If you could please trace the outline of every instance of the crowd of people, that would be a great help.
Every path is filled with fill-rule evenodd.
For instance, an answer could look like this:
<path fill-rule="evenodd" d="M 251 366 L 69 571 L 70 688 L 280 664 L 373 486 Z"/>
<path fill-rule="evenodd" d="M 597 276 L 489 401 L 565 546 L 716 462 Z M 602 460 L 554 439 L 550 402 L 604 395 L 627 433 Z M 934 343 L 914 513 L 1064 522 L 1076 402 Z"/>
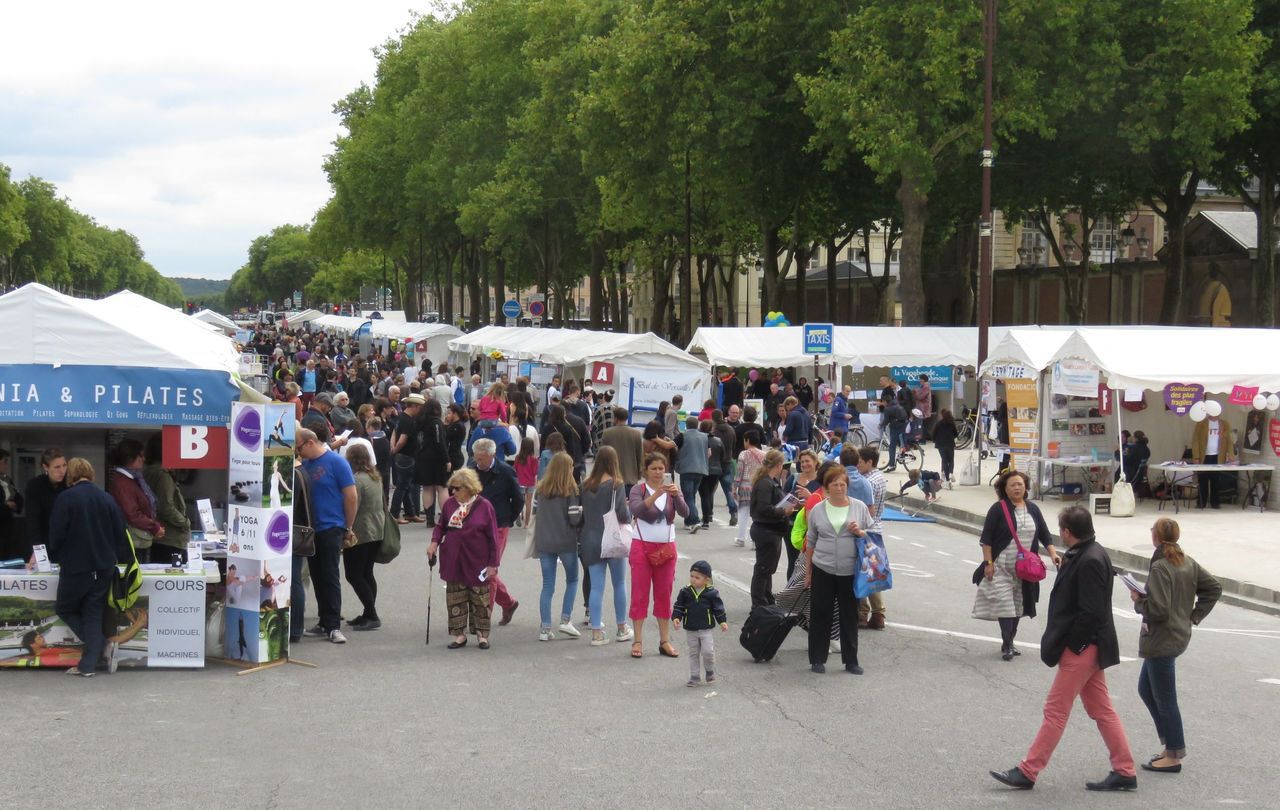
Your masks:
<path fill-rule="evenodd" d="M 720 491 L 737 546 L 752 541 L 755 559 L 750 588 L 751 608 L 780 605 L 797 613 L 808 636 L 808 668 L 821 675 L 833 650 L 848 673 L 862 675 L 858 631 L 886 629 L 884 593 L 858 601 L 853 586 L 860 539 L 882 541 L 886 483 L 878 446 L 841 446 L 826 455 L 813 446 L 812 407 L 836 429 L 856 411 L 847 389 L 755 372 L 722 380 L 720 401 L 708 400 L 698 413 L 686 412 L 679 396 L 661 404 L 642 430 L 628 425 L 628 412 L 575 380 L 557 378 L 541 393 L 525 379 L 481 381 L 477 367 L 467 382 L 460 367 L 413 368 L 402 358 L 360 357 L 340 341 L 282 335 L 272 348 L 278 396 L 298 402 L 294 522 L 314 533 L 314 556 L 293 558 L 291 639 L 301 640 L 306 607 L 301 566 L 309 565 L 319 621 L 304 634 L 344 644 L 341 569 L 362 606 L 347 627 L 367 631 L 381 628 L 374 563 L 389 524 L 426 523 L 431 531 L 426 554 L 445 584 L 449 648 L 491 648 L 495 604 L 506 626 L 521 605 L 500 577 L 512 526 L 528 528 L 525 553 L 540 564 L 539 641 L 583 637 L 574 615 L 580 592 L 591 646 L 630 642 L 630 657 L 644 657 L 647 619 L 655 619 L 659 656 L 680 658 L 671 629 L 684 630 L 690 686 L 717 681 L 715 637 L 731 624 L 708 561 L 693 562 L 686 585 L 676 590 L 678 529 L 693 534 L 711 525 Z M 973 618 L 999 624 L 1002 661 L 1016 660 L 1018 621 L 1035 615 L 1041 588 L 1022 564 L 1043 551 L 1059 571 L 1051 591 L 1041 659 L 1057 670 L 1039 733 L 1020 765 L 991 775 L 1012 788 L 1031 789 L 1058 743 L 1077 695 L 1098 725 L 1111 755 L 1112 772 L 1089 789 L 1126 790 L 1137 787 L 1134 761 L 1102 671 L 1120 661 L 1111 603 L 1113 568 L 1085 509 L 1069 505 L 1056 521 L 1066 551 L 1059 553 L 1042 510 L 1029 499 L 1027 475 L 1011 470 L 1000 474 L 979 541 L 983 559 L 974 572 Z M 100 618 L 111 566 L 128 554 L 128 537 L 140 559 L 181 562 L 190 530 L 182 490 L 160 462 L 160 435 L 144 443 L 125 438 L 114 447 L 107 491 L 96 488 L 93 466 L 52 447 L 42 455 L 42 471 L 20 494 L 7 477 L 7 455 L 0 451 L 5 514 L 24 509 L 27 531 L 18 547 L 4 535 L 10 554 L 43 542 L 61 568 L 57 612 L 85 644 L 72 674 L 92 675 L 104 644 Z M 1145 588 L 1130 592 L 1141 619 L 1139 694 L 1152 717 L 1162 749 L 1140 767 L 1163 774 L 1180 772 L 1187 748 L 1175 688 L 1175 661 L 1222 592 L 1217 582 L 1180 549 L 1178 523 L 1163 517 L 1152 527 L 1153 555 Z M 892 454 L 906 438 L 899 411 L 931 414 L 927 378 L 913 390 L 888 379 L 881 399 Z M 773 589 L 786 550 L 786 586 Z M 606 628 L 606 587 L 612 595 L 612 627 Z M 763 415 L 744 400 L 764 399 Z"/>

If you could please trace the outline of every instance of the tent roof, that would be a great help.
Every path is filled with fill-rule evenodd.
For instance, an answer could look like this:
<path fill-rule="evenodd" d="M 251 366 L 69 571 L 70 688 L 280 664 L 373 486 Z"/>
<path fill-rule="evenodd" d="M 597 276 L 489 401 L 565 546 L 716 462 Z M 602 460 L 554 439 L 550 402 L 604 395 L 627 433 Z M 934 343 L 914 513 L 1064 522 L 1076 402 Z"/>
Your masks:
<path fill-rule="evenodd" d="M 533 360 L 545 363 L 576 365 L 634 354 L 667 356 L 677 363 L 705 367 L 706 363 L 651 333 L 637 334 L 569 329 L 488 326 L 449 341 L 450 351 L 473 354 L 495 349 L 500 350 L 507 358 Z"/>
<path fill-rule="evenodd" d="M 1173 382 L 1200 383 L 1208 393 L 1230 393 L 1234 386 L 1256 386 L 1267 392 L 1280 391 L 1280 366 L 1274 358 L 1280 357 L 1280 330 L 1264 329 L 1193 327 L 1135 327 L 1122 330 L 1088 327 L 1076 329 L 1049 360 L 1049 365 L 1065 358 L 1082 358 L 1101 369 L 1103 380 L 1113 389 L 1139 388 L 1158 391 Z"/>
<path fill-rule="evenodd" d="M 322 315 L 314 320 L 315 325 L 325 330 L 353 333 L 365 324 L 370 324 L 370 334 L 376 337 L 394 338 L 400 340 L 419 340 L 443 337 L 456 337 L 462 335 L 461 331 L 454 326 L 444 323 L 412 323 L 401 320 L 373 319 L 334 315 Z"/>
<path fill-rule="evenodd" d="M 878 367 L 936 365 L 971 367 L 976 366 L 978 333 L 976 327 L 905 327 L 836 325 L 834 352 L 819 362 Z M 803 353 L 803 329 L 799 326 L 786 327 L 759 327 L 699 328 L 688 346 L 688 351 L 704 356 L 712 365 L 782 367 L 811 365 L 814 357 Z M 990 336 L 993 341 L 1003 338 L 1009 327 L 991 327 Z"/>
<path fill-rule="evenodd" d="M 129 290 L 98 301 L 67 296 L 34 282 L 0 297 L 0 332 L 11 364 L 119 366 L 218 370 L 237 373 L 240 358 L 231 339 L 213 332 L 199 322 Z"/>
<path fill-rule="evenodd" d="M 240 329 L 233 321 L 217 312 L 205 309 L 195 313 L 191 317 L 201 322 L 212 325 L 218 328 L 232 332 Z"/>
<path fill-rule="evenodd" d="M 325 316 L 323 313 L 315 309 L 308 308 L 300 311 L 285 313 L 285 318 L 291 327 L 300 325 L 311 322 Z"/>

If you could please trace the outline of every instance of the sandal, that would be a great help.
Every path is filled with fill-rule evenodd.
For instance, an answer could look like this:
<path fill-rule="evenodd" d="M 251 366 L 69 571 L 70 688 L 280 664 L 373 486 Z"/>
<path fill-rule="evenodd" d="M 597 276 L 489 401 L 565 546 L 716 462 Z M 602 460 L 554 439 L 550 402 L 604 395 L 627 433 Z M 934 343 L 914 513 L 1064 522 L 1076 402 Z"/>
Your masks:
<path fill-rule="evenodd" d="M 631 654 L 630 654 L 632 658 L 638 659 L 643 657 L 642 645 L 638 641 L 632 644 Z"/>
<path fill-rule="evenodd" d="M 459 649 L 467 646 L 468 641 L 465 638 L 461 641 L 453 641 L 447 645 L 447 649 Z"/>
<path fill-rule="evenodd" d="M 658 649 L 660 654 L 665 657 L 678 658 L 679 654 L 669 640 L 661 643 L 660 644 Z"/>
<path fill-rule="evenodd" d="M 490 645 L 487 638 L 481 638 L 478 642 L 478 648 L 481 650 L 486 650 L 490 649 Z"/>

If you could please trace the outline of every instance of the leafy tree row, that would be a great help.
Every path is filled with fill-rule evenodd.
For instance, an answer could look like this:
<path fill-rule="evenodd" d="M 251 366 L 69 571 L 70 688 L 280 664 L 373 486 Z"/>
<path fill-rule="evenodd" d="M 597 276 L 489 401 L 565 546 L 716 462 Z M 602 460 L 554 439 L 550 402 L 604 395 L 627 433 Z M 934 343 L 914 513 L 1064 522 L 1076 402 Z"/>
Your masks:
<path fill-rule="evenodd" d="M 334 194 L 307 231 L 286 226 L 255 242 L 234 286 L 240 295 L 282 294 L 279 277 L 335 293 L 387 262 L 409 317 L 417 316 L 423 291 L 467 290 L 468 312 L 453 313 L 453 297 L 445 294 L 443 318 L 480 325 L 506 289 L 535 286 L 547 295 L 553 320 L 566 318 L 569 291 L 588 278 L 591 324 L 622 323 L 635 294 L 651 295 L 654 329 L 683 342 L 697 323 L 734 323 L 731 299 L 744 256 L 760 256 L 765 309 L 782 309 L 781 279 L 825 246 L 830 264 L 855 235 L 880 231 L 901 242 L 900 295 L 905 323 L 971 322 L 973 311 L 982 109 L 983 0 L 470 0 L 455 12 L 417 18 L 379 49 L 375 84 L 358 88 L 334 106 L 344 130 L 324 166 Z M 1273 224 L 1280 191 L 1280 69 L 1277 48 L 1280 0 L 1003 0 L 996 65 L 996 203 L 1013 223 L 1030 219 L 1048 236 L 1066 282 L 1068 316 L 1078 321 L 1086 310 L 1087 275 L 1098 270 L 1088 236 L 1100 219 L 1146 203 L 1165 220 L 1171 246 L 1162 321 L 1181 320 L 1185 277 L 1183 239 L 1201 179 L 1241 192 L 1259 213 L 1260 244 L 1275 245 Z M 845 320 L 830 272 L 824 313 L 806 313 L 802 294 L 789 317 Z M 1274 299 L 1274 249 L 1258 255 L 1258 301 Z M 1069 244 L 1084 260 L 1070 266 L 1061 260 Z M 307 258 L 293 250 L 305 231 L 310 241 Z M 887 267 L 873 286 L 884 295 Z"/>
<path fill-rule="evenodd" d="M 164 277 L 146 260 L 136 237 L 126 231 L 99 226 L 91 217 L 75 210 L 51 183 L 34 176 L 12 183 L 10 168 L 0 163 L 0 286 L 5 289 L 35 281 L 79 296 L 97 297 L 128 289 L 168 305 L 177 306 L 182 303 L 182 292 L 176 283 Z"/>

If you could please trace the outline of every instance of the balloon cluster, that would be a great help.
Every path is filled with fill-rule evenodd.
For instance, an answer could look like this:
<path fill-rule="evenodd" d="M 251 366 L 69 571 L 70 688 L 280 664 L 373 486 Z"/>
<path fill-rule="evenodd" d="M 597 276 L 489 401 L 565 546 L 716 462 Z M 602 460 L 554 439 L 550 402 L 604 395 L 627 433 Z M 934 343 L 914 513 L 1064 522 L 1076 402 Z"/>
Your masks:
<path fill-rule="evenodd" d="M 790 326 L 790 324 L 783 313 L 779 311 L 769 311 L 763 325 L 767 327 Z"/>
<path fill-rule="evenodd" d="M 1280 409 L 1280 394 L 1274 393 L 1267 395 L 1259 393 L 1254 396 L 1252 404 L 1255 410 L 1266 410 L 1275 411 Z"/>
<path fill-rule="evenodd" d="M 496 361 L 502 360 L 504 356 L 501 350 L 495 349 L 488 353 L 488 356 L 492 359 Z"/>
<path fill-rule="evenodd" d="M 1209 417 L 1217 418 L 1222 412 L 1222 404 L 1212 400 L 1199 400 L 1189 408 L 1188 415 L 1193 422 L 1200 422 Z M 1280 394 L 1274 393 L 1267 395 L 1259 393 L 1253 399 L 1252 404 L 1255 410 L 1268 410 L 1273 411 L 1280 410 Z"/>

